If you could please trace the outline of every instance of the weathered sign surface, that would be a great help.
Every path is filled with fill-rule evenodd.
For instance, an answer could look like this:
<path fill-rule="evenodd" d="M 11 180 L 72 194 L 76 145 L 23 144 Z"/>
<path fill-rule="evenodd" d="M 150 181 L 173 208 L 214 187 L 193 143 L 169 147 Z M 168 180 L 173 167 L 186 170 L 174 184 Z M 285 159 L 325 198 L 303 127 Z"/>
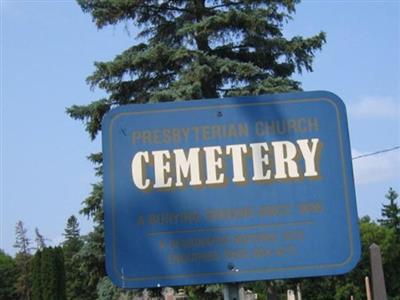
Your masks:
<path fill-rule="evenodd" d="M 328 92 L 306 92 L 300 93 L 139 105 L 122 106 L 110 111 L 103 120 L 104 196 L 107 271 L 113 282 L 122 287 L 150 287 L 229 282 L 338 274 L 351 270 L 359 260 L 360 248 L 351 157 L 346 115 L 344 104 L 336 95 Z"/>

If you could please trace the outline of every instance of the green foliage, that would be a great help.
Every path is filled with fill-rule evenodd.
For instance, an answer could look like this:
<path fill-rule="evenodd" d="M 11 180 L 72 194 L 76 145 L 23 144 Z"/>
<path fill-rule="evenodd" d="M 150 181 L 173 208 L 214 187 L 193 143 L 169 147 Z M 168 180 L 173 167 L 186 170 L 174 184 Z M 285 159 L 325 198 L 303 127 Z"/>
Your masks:
<path fill-rule="evenodd" d="M 398 194 L 398 193 L 391 188 L 390 188 L 388 192 L 385 196 L 389 201 L 389 204 L 383 204 L 382 212 L 382 216 L 383 218 L 379 220 L 380 224 L 381 224 L 386 227 L 394 229 L 399 239 L 400 239 L 400 208 L 397 202 Z"/>
<path fill-rule="evenodd" d="M 92 184 L 92 190 L 90 196 L 85 199 L 83 203 L 84 205 L 80 212 L 88 217 L 91 217 L 96 224 L 102 225 L 103 221 L 103 211 L 102 206 L 103 192 L 103 188 L 102 183 L 95 183 L 97 184 Z"/>
<path fill-rule="evenodd" d="M 198 285 L 196 286 L 188 286 L 184 287 L 185 292 L 188 296 L 190 300 L 214 300 L 223 299 L 222 285 Z"/>
<path fill-rule="evenodd" d="M 97 286 L 97 290 L 98 300 L 118 300 L 119 296 L 119 292 L 117 288 L 112 284 L 108 277 L 103 277 L 99 282 Z"/>
<path fill-rule="evenodd" d="M 32 273 L 33 282 L 32 291 L 32 300 L 66 300 L 65 287 L 65 271 L 63 253 L 61 247 L 46 247 L 36 253 L 33 260 Z"/>
<path fill-rule="evenodd" d="M 62 245 L 63 249 L 66 273 L 65 271 L 66 298 L 69 300 L 86 300 L 93 299 L 93 292 L 88 287 L 88 277 L 86 272 L 80 267 L 85 264 L 80 259 L 78 255 L 84 244 L 83 238 L 80 235 L 79 224 L 76 217 L 72 215 L 72 216 L 68 218 L 64 234 L 65 240 Z"/>
<path fill-rule="evenodd" d="M 394 190 L 391 187 L 385 197 L 389 200 L 389 204 L 383 204 L 382 215 L 382 219 L 378 220 L 381 225 L 391 233 L 387 235 L 385 246 L 385 248 L 380 250 L 384 252 L 383 259 L 385 278 L 388 294 L 393 296 L 397 296 L 397 299 L 400 299 L 400 282 L 397 277 L 400 273 L 400 208 L 397 202 L 398 197 L 398 193 Z"/>
<path fill-rule="evenodd" d="M 332 299 L 349 299 L 352 294 L 357 299 L 366 299 L 366 294 L 364 284 L 365 275 L 371 277 L 369 247 L 374 243 L 380 246 L 381 250 L 387 291 L 389 296 L 393 297 L 400 294 L 400 290 L 397 275 L 400 272 L 399 268 L 400 262 L 400 245 L 393 229 L 387 228 L 371 221 L 369 217 L 363 217 L 360 221 L 361 245 L 361 258 L 356 268 L 346 275 L 340 276 L 320 277 L 300 280 L 302 291 L 304 298 L 309 299 L 323 300 Z"/>
<path fill-rule="evenodd" d="M 279 299 L 286 299 L 284 296 L 287 289 L 296 290 L 296 285 L 299 284 L 301 288 L 303 299 L 323 300 L 340 299 L 350 299 L 351 294 L 356 299 L 366 299 L 366 293 L 364 283 L 365 276 L 371 277 L 369 248 L 372 243 L 376 243 L 380 246 L 382 255 L 386 286 L 389 299 L 396 299 L 400 293 L 398 278 L 400 262 L 400 244 L 396 236 L 394 229 L 379 225 L 366 216 L 360 219 L 361 247 L 361 258 L 355 269 L 345 275 L 320 277 L 300 279 L 294 279 L 282 281 L 274 281 L 276 291 Z M 249 283 L 246 287 L 259 294 L 259 299 L 269 299 L 266 295 L 268 291 L 268 283 L 259 280 L 259 282 Z"/>
<path fill-rule="evenodd" d="M 31 293 L 31 287 L 30 266 L 31 254 L 17 253 L 15 258 L 15 262 L 18 276 L 16 280 L 15 285 L 17 295 L 19 300 L 29 300 Z"/>
<path fill-rule="evenodd" d="M 41 285 L 41 292 L 43 299 L 52 299 L 55 295 L 57 291 L 56 276 L 55 264 L 53 258 L 53 253 L 52 248 L 43 248 L 41 256 L 40 272 L 38 276 L 40 276 L 42 281 L 43 285 Z"/>
<path fill-rule="evenodd" d="M 117 288 L 110 280 L 108 277 L 103 277 L 99 282 L 97 285 L 97 299 L 100 300 L 126 300 L 135 299 L 137 299 L 132 297 L 139 295 L 140 294 L 138 290 L 129 290 Z"/>
<path fill-rule="evenodd" d="M 105 268 L 104 247 L 104 234 L 103 225 L 95 226 L 95 230 L 84 237 L 84 244 L 77 254 L 75 255 L 74 259 L 79 265 L 79 271 L 84 275 L 85 279 L 86 292 L 90 297 L 87 299 L 95 299 L 96 297 L 97 284 L 102 278 L 106 276 Z"/>
<path fill-rule="evenodd" d="M 73 106 L 67 110 L 71 117 L 84 121 L 91 138 L 95 138 L 99 130 L 102 117 L 112 106 L 136 103 L 167 101 L 186 99 L 212 98 L 234 95 L 249 95 L 280 92 L 300 89 L 300 83 L 290 79 L 294 72 L 311 71 L 315 51 L 321 49 L 326 35 L 322 32 L 310 38 L 296 36 L 290 39 L 285 38 L 282 32 L 284 24 L 290 20 L 298 1 L 293 0 L 257 1 L 170 1 L 161 3 L 149 1 L 103 1 L 79 0 L 78 2 L 84 12 L 91 14 L 98 28 L 127 21 L 137 25 L 140 29 L 138 36 L 142 42 L 131 47 L 115 57 L 112 61 L 95 63 L 96 71 L 86 80 L 93 88 L 97 87 L 106 91 L 109 96 L 83 106 Z"/>
<path fill-rule="evenodd" d="M 57 280 L 57 297 L 54 299 L 61 300 L 66 300 L 66 296 L 65 273 L 65 267 L 64 256 L 63 251 L 61 247 L 55 247 L 54 250 L 54 256 Z"/>
<path fill-rule="evenodd" d="M 32 260 L 31 265 L 32 273 L 31 271 L 32 291 L 32 300 L 43 300 L 42 289 L 43 289 L 42 284 L 44 284 L 42 277 L 42 270 L 41 266 L 42 260 L 42 251 L 38 250 L 35 254 Z"/>
<path fill-rule="evenodd" d="M 66 227 L 63 234 L 65 238 L 64 246 L 70 246 L 71 250 L 73 250 L 78 251 L 81 246 L 80 233 L 79 224 L 77 218 L 73 215 L 68 218 L 67 222 Z"/>
<path fill-rule="evenodd" d="M 0 299 L 5 300 L 13 300 L 17 298 L 16 290 L 14 285 L 17 278 L 17 274 L 16 265 L 14 260 L 11 256 L 7 255 L 4 251 L 0 249 Z"/>
<path fill-rule="evenodd" d="M 21 300 L 29 300 L 31 293 L 30 271 L 31 249 L 30 244 L 30 240 L 27 235 L 27 230 L 24 225 L 23 221 L 18 221 L 15 228 L 16 240 L 14 246 L 17 250 L 15 261 L 17 273 L 17 278 L 15 284 L 16 291 L 17 297 Z"/>

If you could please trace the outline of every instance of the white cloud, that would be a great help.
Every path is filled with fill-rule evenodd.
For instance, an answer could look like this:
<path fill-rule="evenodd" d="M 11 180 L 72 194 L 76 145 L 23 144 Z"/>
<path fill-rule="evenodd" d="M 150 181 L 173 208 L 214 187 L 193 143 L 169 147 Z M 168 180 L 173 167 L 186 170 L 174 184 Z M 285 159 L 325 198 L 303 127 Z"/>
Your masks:
<path fill-rule="evenodd" d="M 353 160 L 353 165 L 355 181 L 358 184 L 368 184 L 372 183 L 383 182 L 387 180 L 392 180 L 400 177 L 400 153 L 399 149 L 394 151 L 380 154 L 372 156 L 364 157 L 359 159 Z M 352 151 L 352 156 L 354 157 L 365 154 L 354 149 Z"/>
<path fill-rule="evenodd" d="M 391 119 L 396 118 L 400 118 L 400 105 L 399 101 L 395 101 L 392 97 L 364 97 L 359 101 L 355 103 L 349 105 L 349 112 L 352 117 L 360 119 L 369 118 L 379 119 L 382 118 L 389 118 Z"/>

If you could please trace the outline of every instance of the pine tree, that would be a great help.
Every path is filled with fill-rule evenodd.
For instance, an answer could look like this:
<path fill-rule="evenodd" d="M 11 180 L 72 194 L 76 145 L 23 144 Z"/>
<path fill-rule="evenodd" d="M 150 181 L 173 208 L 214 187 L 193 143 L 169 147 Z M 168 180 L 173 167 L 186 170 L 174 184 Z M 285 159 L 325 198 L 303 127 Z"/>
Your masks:
<path fill-rule="evenodd" d="M 73 215 L 68 218 L 65 230 L 64 231 L 63 236 L 65 237 L 65 241 L 62 243 L 66 262 L 70 262 L 73 258 L 74 255 L 79 252 L 83 245 L 83 242 L 81 237 L 80 234 L 79 224 L 77 218 Z"/>
<path fill-rule="evenodd" d="M 17 299 L 16 290 L 14 285 L 17 278 L 17 271 L 15 262 L 13 258 L 5 253 L 4 251 L 0 249 L 0 300 L 13 300 Z"/>
<path fill-rule="evenodd" d="M 112 106 L 134 103 L 144 103 L 152 101 L 168 101 L 182 99 L 214 98 L 219 96 L 246 95 L 281 92 L 300 89 L 300 83 L 289 78 L 294 72 L 312 71 L 312 63 L 315 51 L 320 49 L 325 41 L 324 32 L 310 38 L 297 36 L 286 40 L 281 29 L 295 11 L 296 0 L 252 1 L 207 1 L 203 0 L 183 1 L 105 1 L 77 0 L 83 11 L 91 14 L 98 28 L 123 22 L 130 21 L 142 28 L 137 36 L 145 41 L 131 47 L 110 62 L 95 62 L 96 71 L 86 79 L 91 86 L 103 89 L 109 94 L 108 98 L 101 99 L 85 106 L 72 106 L 67 112 L 74 118 L 85 121 L 87 130 L 93 139 L 98 134 L 102 117 Z"/>
<path fill-rule="evenodd" d="M 390 188 L 388 192 L 385 196 L 385 198 L 389 200 L 389 204 L 383 204 L 383 209 L 382 207 L 381 213 L 383 218 L 379 220 L 378 220 L 380 224 L 389 228 L 393 228 L 395 231 L 398 237 L 400 238 L 400 208 L 397 202 L 398 194 L 396 191 L 391 188 Z"/>
<path fill-rule="evenodd" d="M 68 218 L 65 230 L 64 229 L 64 234 L 65 240 L 64 244 L 73 242 L 74 245 L 79 244 L 80 238 L 80 233 L 79 224 L 77 218 L 73 215 Z"/>
<path fill-rule="evenodd" d="M 38 250 L 35 254 L 32 260 L 32 270 L 31 274 L 32 288 L 32 300 L 43 300 L 42 293 L 42 281 L 43 283 L 42 276 L 41 262 L 42 260 L 42 254 L 41 250 Z"/>
<path fill-rule="evenodd" d="M 56 300 L 66 300 L 66 287 L 65 280 L 66 282 L 65 270 L 64 255 L 63 251 L 61 247 L 55 247 L 53 251 L 55 268 L 56 272 L 56 276 L 57 280 L 56 285 Z"/>
<path fill-rule="evenodd" d="M 27 236 L 27 230 L 24 225 L 23 221 L 18 221 L 16 226 L 15 229 L 16 237 L 16 241 L 14 245 L 15 248 L 17 248 L 17 252 L 20 254 L 26 255 L 30 255 L 31 249 L 30 244 L 30 240 Z"/>
<path fill-rule="evenodd" d="M 40 293 L 43 300 L 66 300 L 65 285 L 65 271 L 63 253 L 60 247 L 51 248 L 53 247 L 46 247 L 41 251 L 40 260 L 40 274 L 41 278 L 40 289 L 41 287 Z"/>
<path fill-rule="evenodd" d="M 42 250 L 40 267 L 41 267 L 40 273 L 42 282 L 41 283 L 42 291 L 41 289 L 42 299 L 53 299 L 55 296 L 55 286 L 56 278 L 55 274 L 53 257 L 52 252 L 52 247 L 47 247 Z"/>
<path fill-rule="evenodd" d="M 72 118 L 84 121 L 86 129 L 92 139 L 95 139 L 100 130 L 102 117 L 110 108 L 125 104 L 170 101 L 184 99 L 212 98 L 239 95 L 252 95 L 292 91 L 302 89 L 300 83 L 290 78 L 295 72 L 312 71 L 312 64 L 315 52 L 321 48 L 325 41 L 325 34 L 321 32 L 309 38 L 298 36 L 289 39 L 284 37 L 282 30 L 285 23 L 289 21 L 294 13 L 298 0 L 240 1 L 203 0 L 183 1 L 147 1 L 77 0 L 83 11 L 90 14 L 99 29 L 123 22 L 136 25 L 140 30 L 138 34 L 139 42 L 107 62 L 95 62 L 95 72 L 86 79 L 91 88 L 97 87 L 105 91 L 108 96 L 86 105 L 70 107 L 67 112 Z M 91 281 L 97 282 L 104 276 L 104 243 L 101 235 L 103 231 L 102 183 L 95 183 L 91 194 L 84 202 L 82 213 L 93 218 L 97 226 L 94 233 L 88 236 L 90 240 L 85 248 L 87 261 L 97 265 L 96 272 L 91 272 Z M 102 153 L 89 155 L 90 160 L 96 164 L 96 174 L 101 175 Z"/>
<path fill-rule="evenodd" d="M 105 268 L 104 253 L 104 233 L 103 226 L 99 225 L 94 227 L 94 231 L 90 233 L 84 238 L 85 242 L 82 248 L 75 257 L 79 263 L 80 271 L 84 274 L 85 278 L 85 299 L 95 299 L 96 297 L 97 286 L 99 282 L 102 278 L 106 276 Z"/>
<path fill-rule="evenodd" d="M 84 244 L 84 243 L 80 234 L 79 224 L 77 218 L 73 215 L 68 218 L 64 234 L 65 240 L 62 245 L 63 249 L 65 265 L 65 270 L 66 298 L 69 300 L 92 299 L 87 287 L 88 275 L 80 270 L 83 263 L 80 259 L 79 254 Z"/>
<path fill-rule="evenodd" d="M 38 229 L 39 228 L 35 228 L 35 232 L 36 238 L 35 236 L 36 248 L 38 250 L 40 250 L 46 247 L 45 239 L 46 240 L 43 236 L 44 235 L 41 235 Z"/>
<path fill-rule="evenodd" d="M 30 240 L 27 236 L 27 230 L 24 225 L 23 221 L 18 221 L 16 227 L 15 226 L 16 240 L 14 246 L 17 250 L 15 261 L 18 274 L 17 279 L 15 285 L 17 294 L 20 300 L 30 300 L 31 296 L 30 268 L 31 253 Z"/>

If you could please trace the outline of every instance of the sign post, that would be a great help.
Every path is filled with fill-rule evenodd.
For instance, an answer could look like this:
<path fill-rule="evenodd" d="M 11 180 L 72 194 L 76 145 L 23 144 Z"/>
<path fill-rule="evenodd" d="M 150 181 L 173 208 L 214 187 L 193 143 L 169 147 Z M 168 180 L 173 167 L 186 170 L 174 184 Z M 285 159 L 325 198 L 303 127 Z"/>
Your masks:
<path fill-rule="evenodd" d="M 217 283 L 225 283 L 342 274 L 352 269 L 359 259 L 360 247 L 349 138 L 344 103 L 335 95 L 328 92 L 299 93 L 153 104 L 121 106 L 107 113 L 102 123 L 104 174 L 104 197 L 106 260 L 107 272 L 112 281 L 120 287 L 138 288 Z"/>
<path fill-rule="evenodd" d="M 244 300 L 245 296 L 244 293 L 244 289 L 240 284 L 234 283 L 223 284 L 223 290 L 224 300 Z"/>

